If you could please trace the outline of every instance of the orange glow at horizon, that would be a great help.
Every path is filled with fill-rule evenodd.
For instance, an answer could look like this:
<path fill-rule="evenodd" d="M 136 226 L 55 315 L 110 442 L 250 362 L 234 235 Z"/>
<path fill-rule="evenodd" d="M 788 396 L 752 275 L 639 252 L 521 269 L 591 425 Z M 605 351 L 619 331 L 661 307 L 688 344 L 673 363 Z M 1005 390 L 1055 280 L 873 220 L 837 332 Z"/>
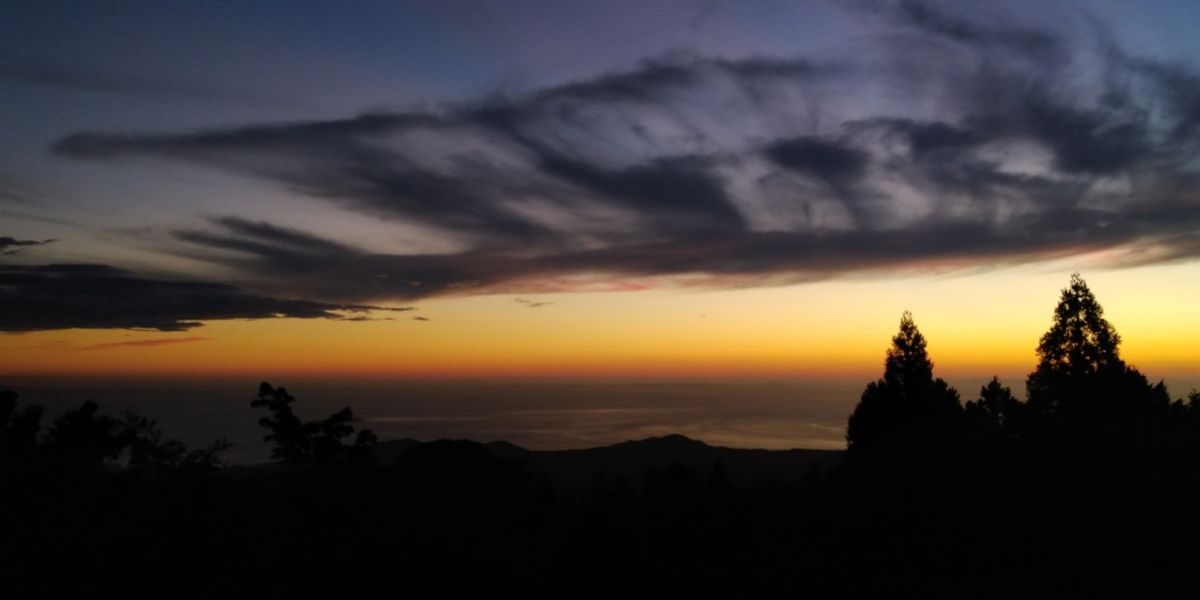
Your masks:
<path fill-rule="evenodd" d="M 111 330 L 69 330 L 0 335 L 1 375 L 248 375 L 266 377 L 289 375 L 438 378 L 708 378 L 875 377 L 881 372 L 883 357 L 903 310 L 911 310 L 925 338 L 938 375 L 1025 374 L 1034 367 L 1036 346 L 1070 271 L 1042 267 L 953 275 L 927 275 L 896 279 L 847 279 L 784 287 L 712 291 L 678 290 L 537 295 L 548 305 L 532 308 L 505 295 L 423 300 L 416 312 L 390 315 L 394 320 L 355 322 L 291 319 L 211 322 L 190 332 L 170 333 Z M 1200 265 L 1193 264 L 1083 273 L 1122 339 L 1122 356 L 1151 377 L 1200 377 L 1200 276 Z"/>

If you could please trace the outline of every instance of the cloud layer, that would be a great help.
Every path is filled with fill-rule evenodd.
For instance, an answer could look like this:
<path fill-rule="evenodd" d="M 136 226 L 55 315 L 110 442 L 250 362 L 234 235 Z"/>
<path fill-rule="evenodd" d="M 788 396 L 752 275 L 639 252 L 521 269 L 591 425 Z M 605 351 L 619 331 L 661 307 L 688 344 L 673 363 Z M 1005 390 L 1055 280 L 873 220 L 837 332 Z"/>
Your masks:
<path fill-rule="evenodd" d="M 0 331 L 14 332 L 72 328 L 124 328 L 166 331 L 184 331 L 201 325 L 201 321 L 223 319 L 254 319 L 284 317 L 345 319 L 348 314 L 382 310 L 402 310 L 359 305 L 338 305 L 301 300 L 284 299 L 249 293 L 228 285 L 215 283 L 150 279 L 111 267 L 96 265 L 60 265 L 26 266 L 0 265 Z"/>
<path fill-rule="evenodd" d="M 0 255 L 14 255 L 23 253 L 28 248 L 44 245 L 52 243 L 57 240 L 22 240 L 7 236 L 0 236 Z"/>
<path fill-rule="evenodd" d="M 1085 22 L 1058 29 L 1032 27 L 1000 14 L 970 17 L 928 2 L 860 2 L 879 34 L 834 57 L 755 57 L 734 59 L 682 54 L 645 61 L 635 68 L 518 94 L 497 95 L 431 109 L 368 114 L 329 121 L 251 124 L 224 129 L 170 134 L 81 133 L 64 138 L 54 148 L 60 155 L 80 159 L 165 158 L 261 178 L 357 212 L 427 228 L 463 249 L 453 253 L 383 254 L 279 225 L 231 217 L 213 218 L 208 228 L 173 231 L 176 251 L 228 267 L 241 284 L 338 304 L 447 294 L 637 288 L 647 285 L 758 285 L 819 279 L 849 272 L 929 265 L 989 266 L 1112 249 L 1134 262 L 1194 259 L 1200 250 L 1200 73 L 1188 66 L 1128 55 L 1100 26 Z M 301 315 L 328 310 L 319 305 L 291 309 Z"/>

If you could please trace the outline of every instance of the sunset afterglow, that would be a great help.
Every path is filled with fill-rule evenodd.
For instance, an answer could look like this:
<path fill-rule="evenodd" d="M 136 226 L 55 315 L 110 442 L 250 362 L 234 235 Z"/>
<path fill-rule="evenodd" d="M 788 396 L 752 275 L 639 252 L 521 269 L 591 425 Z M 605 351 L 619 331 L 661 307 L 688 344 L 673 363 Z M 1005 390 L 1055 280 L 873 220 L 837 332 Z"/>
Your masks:
<path fill-rule="evenodd" d="M 431 2 L 372 8 L 353 18 L 356 36 L 332 32 L 320 5 L 256 5 L 249 20 L 218 18 L 232 8 L 180 5 L 121 14 L 85 4 L 64 17 L 53 5 L 9 7 L 0 23 L 6 142 L 0 162 L 0 376 L 174 376 L 696 380 L 873 378 L 901 313 L 910 309 L 927 337 L 939 374 L 1020 378 L 1027 374 L 1059 291 L 1076 271 L 1089 281 L 1124 339 L 1123 355 L 1155 378 L 1184 382 L 1200 379 L 1200 329 L 1194 80 L 1190 7 L 1140 11 L 1121 3 L 953 7 L 918 3 L 819 3 L 773 6 L 678 7 L 573 3 L 466 9 Z"/>

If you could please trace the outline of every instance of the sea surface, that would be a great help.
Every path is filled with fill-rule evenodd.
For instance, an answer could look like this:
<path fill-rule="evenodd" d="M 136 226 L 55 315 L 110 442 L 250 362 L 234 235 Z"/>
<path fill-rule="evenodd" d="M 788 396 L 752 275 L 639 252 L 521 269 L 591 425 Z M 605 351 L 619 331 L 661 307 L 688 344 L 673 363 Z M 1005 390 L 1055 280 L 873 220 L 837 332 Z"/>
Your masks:
<path fill-rule="evenodd" d="M 372 429 L 381 440 L 409 438 L 425 441 L 444 438 L 490 441 L 502 440 L 535 450 L 595 447 L 630 440 L 677 433 L 714 445 L 744 448 L 788 449 L 793 448 L 844 449 L 845 422 L 869 379 L 626 381 L 506 380 L 294 379 L 271 383 L 283 386 L 297 399 L 293 408 L 302 419 L 319 419 L 348 406 L 358 420 L 357 427 Z M 270 446 L 261 439 L 266 432 L 256 422 L 267 413 L 249 407 L 261 381 L 236 378 L 87 378 L 3 377 L 0 386 L 18 391 L 21 403 L 41 404 L 47 412 L 44 423 L 92 398 L 104 413 L 118 417 L 128 411 L 156 420 L 163 433 L 196 448 L 224 436 L 234 445 L 223 455 L 232 465 L 267 461 Z M 966 401 L 974 398 L 988 377 L 951 379 Z M 1168 382 L 1173 397 L 1183 396 L 1196 382 Z M 1001 379 L 1021 397 L 1023 378 Z"/>

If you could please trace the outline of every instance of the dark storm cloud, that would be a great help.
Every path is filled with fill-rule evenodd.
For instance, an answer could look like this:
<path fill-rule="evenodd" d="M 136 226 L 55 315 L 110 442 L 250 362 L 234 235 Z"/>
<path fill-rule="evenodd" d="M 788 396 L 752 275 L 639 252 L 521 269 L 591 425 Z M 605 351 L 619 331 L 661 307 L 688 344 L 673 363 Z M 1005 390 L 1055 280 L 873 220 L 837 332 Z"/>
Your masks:
<path fill-rule="evenodd" d="M 224 319 L 254 319 L 284 317 L 342 319 L 346 312 L 364 312 L 374 310 L 398 310 L 359 305 L 342 305 L 302 300 L 276 298 L 247 292 L 226 284 L 144 278 L 117 268 L 101 265 L 61 264 L 36 266 L 0 265 L 0 331 L 16 332 L 68 328 L 123 328 L 168 331 L 181 331 L 200 326 L 202 321 Z"/>
<path fill-rule="evenodd" d="M 834 60 L 806 57 L 719 58 L 682 54 L 646 61 L 629 70 L 514 94 L 497 94 L 470 102 L 327 121 L 265 124 L 165 135 L 80 133 L 58 141 L 57 154 L 86 160 L 143 156 L 195 162 L 268 180 L 363 213 L 427 227 L 468 250 L 450 253 L 385 254 L 268 223 L 221 218 L 202 228 L 174 232 L 178 252 L 233 268 L 242 284 L 341 303 L 468 293 L 552 291 L 628 278 L 682 276 L 705 285 L 754 285 L 817 279 L 851 272 L 927 265 L 990 266 L 1113 249 L 1114 263 L 1192 259 L 1200 255 L 1200 75 L 1190 66 L 1128 55 L 1100 31 L 1026 25 L 1001 15 L 972 16 L 952 5 L 907 1 L 859 3 L 874 10 L 855 13 L 886 28 L 878 39 Z"/>
<path fill-rule="evenodd" d="M 53 239 L 41 240 L 21 240 L 6 236 L 0 236 L 0 255 L 14 255 L 22 253 L 25 249 L 52 243 L 57 241 Z"/>

